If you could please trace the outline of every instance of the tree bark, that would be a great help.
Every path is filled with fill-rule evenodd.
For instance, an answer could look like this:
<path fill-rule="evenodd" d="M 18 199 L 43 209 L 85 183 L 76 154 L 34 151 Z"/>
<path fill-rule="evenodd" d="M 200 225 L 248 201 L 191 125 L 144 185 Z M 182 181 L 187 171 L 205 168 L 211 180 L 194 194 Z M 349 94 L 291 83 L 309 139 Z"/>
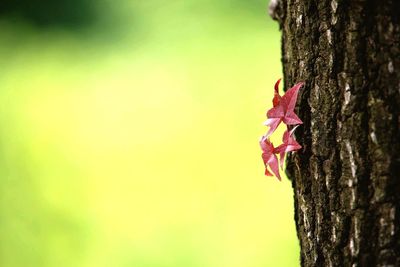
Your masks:
<path fill-rule="evenodd" d="M 295 205 L 295 219 L 301 247 L 301 266 L 400 266 L 400 74 L 400 0 L 272 0 L 270 4 L 270 15 L 279 22 L 282 32 L 282 57 L 285 89 L 303 80 L 306 84 L 300 91 L 296 109 L 304 123 L 296 132 L 297 141 L 303 146 L 302 150 L 288 157 L 287 173 L 293 184 Z"/>

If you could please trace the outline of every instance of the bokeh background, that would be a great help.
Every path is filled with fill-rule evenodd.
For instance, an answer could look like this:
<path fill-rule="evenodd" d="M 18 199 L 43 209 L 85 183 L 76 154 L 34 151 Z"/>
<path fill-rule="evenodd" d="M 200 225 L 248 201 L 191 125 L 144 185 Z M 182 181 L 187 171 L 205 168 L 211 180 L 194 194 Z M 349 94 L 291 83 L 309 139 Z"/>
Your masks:
<path fill-rule="evenodd" d="M 271 104 L 274 83 L 281 75 L 279 26 L 268 17 L 266 0 L 174 0 L 170 1 L 150 0 L 2 0 L 0 4 L 0 267 L 226 267 L 299 266 L 299 248 L 295 232 L 291 185 L 285 177 L 281 183 L 274 178 L 265 177 L 258 141 L 267 128 L 262 125 L 266 110 Z"/>

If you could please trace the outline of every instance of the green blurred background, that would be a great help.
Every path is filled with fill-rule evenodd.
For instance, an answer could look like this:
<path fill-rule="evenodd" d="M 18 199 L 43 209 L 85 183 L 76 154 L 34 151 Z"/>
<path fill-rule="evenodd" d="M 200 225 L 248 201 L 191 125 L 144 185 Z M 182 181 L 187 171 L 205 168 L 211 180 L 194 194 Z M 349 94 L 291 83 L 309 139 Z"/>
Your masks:
<path fill-rule="evenodd" d="M 285 177 L 281 183 L 274 178 L 265 177 L 257 139 L 267 130 L 263 124 L 266 109 L 271 105 L 274 81 L 281 76 L 280 51 L 280 36 L 277 24 L 267 16 L 267 0 L 176 0 L 170 1 L 140 0 L 3 0 L 0 8 L 0 267 L 7 267 L 104 267 L 232 267 L 299 266 L 299 248 L 295 232 L 291 185 Z"/>

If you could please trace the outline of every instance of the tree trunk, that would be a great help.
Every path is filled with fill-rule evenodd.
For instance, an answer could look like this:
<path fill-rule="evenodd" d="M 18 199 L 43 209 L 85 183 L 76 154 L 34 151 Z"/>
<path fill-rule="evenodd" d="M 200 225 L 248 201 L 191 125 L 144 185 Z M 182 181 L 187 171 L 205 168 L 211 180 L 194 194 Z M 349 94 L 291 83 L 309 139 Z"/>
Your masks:
<path fill-rule="evenodd" d="M 271 0 L 269 13 L 279 22 L 282 32 L 282 54 L 285 88 L 289 88 L 299 81 L 304 81 L 305 85 L 300 91 L 297 106 L 297 113 L 304 123 L 296 132 L 297 141 L 303 146 L 302 150 L 288 157 L 287 173 L 293 184 L 295 203 L 295 219 L 301 247 L 301 266 L 400 266 L 400 74 L 400 1 L 396 0 Z"/>

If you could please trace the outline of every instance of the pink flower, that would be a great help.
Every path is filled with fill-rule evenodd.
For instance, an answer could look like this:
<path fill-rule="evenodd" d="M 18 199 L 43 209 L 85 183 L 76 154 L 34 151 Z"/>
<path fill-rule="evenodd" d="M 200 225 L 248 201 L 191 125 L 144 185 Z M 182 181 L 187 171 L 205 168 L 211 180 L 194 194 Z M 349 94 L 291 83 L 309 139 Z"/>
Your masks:
<path fill-rule="evenodd" d="M 270 127 L 270 128 L 266 135 L 268 137 L 275 131 L 281 122 L 283 122 L 287 125 L 294 125 L 303 123 L 299 117 L 295 114 L 294 110 L 296 103 L 299 89 L 304 83 L 302 82 L 298 83 L 287 91 L 282 97 L 279 95 L 278 88 L 280 81 L 279 79 L 275 85 L 274 89 L 273 108 L 267 111 L 267 115 L 268 119 L 266 120 L 264 124 Z"/>
<path fill-rule="evenodd" d="M 286 130 L 284 134 L 282 139 L 283 143 L 277 147 L 276 147 L 274 152 L 280 154 L 280 165 L 281 169 L 283 168 L 283 164 L 285 156 L 287 152 L 295 151 L 301 149 L 302 146 L 293 138 L 293 134 L 296 129 L 299 126 L 295 126 L 289 133 L 289 129 Z"/>
<path fill-rule="evenodd" d="M 294 110 L 296 103 L 299 90 L 304 83 L 302 82 L 298 83 L 287 91 L 283 96 L 279 96 L 279 88 L 280 78 L 276 83 L 274 87 L 273 107 L 267 112 L 268 119 L 264 124 L 270 127 L 266 135 L 263 136 L 260 141 L 260 145 L 262 150 L 262 157 L 265 168 L 265 175 L 270 176 L 275 175 L 280 181 L 279 164 L 282 169 L 286 153 L 300 149 L 301 145 L 294 139 L 293 134 L 298 125 L 303 123 L 299 117 L 295 114 Z M 287 125 L 287 130 L 283 133 L 282 144 L 275 148 L 270 141 L 269 137 L 277 128 L 281 122 Z M 289 130 L 289 125 L 297 125 L 291 130 Z M 281 157 L 278 164 L 278 160 L 277 153 Z"/>
<path fill-rule="evenodd" d="M 272 171 L 279 180 L 281 180 L 280 174 L 279 172 L 278 159 L 275 153 L 276 153 L 275 149 L 273 145 L 266 136 L 263 136 L 260 141 L 260 145 L 263 153 L 262 152 L 262 157 L 265 167 L 265 175 L 269 176 L 273 176 L 269 171 L 268 169 L 268 165 Z"/>

